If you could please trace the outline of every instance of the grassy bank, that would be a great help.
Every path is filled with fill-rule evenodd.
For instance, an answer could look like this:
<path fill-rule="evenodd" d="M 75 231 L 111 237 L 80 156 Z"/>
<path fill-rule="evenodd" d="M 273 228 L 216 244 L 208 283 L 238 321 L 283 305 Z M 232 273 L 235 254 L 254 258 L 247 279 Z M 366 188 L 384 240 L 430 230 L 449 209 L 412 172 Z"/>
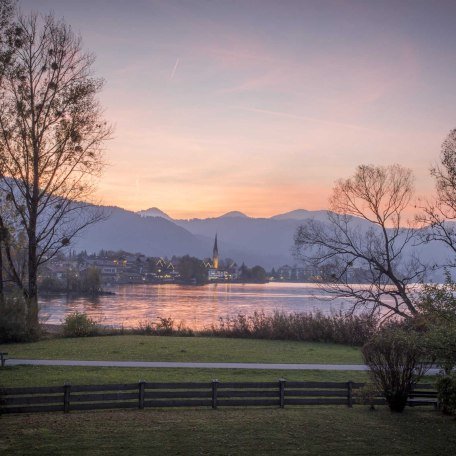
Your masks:
<path fill-rule="evenodd" d="M 277 363 L 317 363 L 346 364 L 363 363 L 359 348 L 345 345 L 307 342 L 246 339 L 199 337 L 149 336 L 119 335 L 87 338 L 51 339 L 32 343 L 10 344 L 0 345 L 0 351 L 8 352 L 11 358 L 36 359 L 111 360 L 206 362 L 254 362 Z"/>
<path fill-rule="evenodd" d="M 156 410 L 55 414 L 40 414 L 24 416 L 6 416 L 1 419 L 0 449 L 3 455 L 115 455 L 119 454 L 154 455 L 164 454 L 171 455 L 363 455 L 452 455 L 456 446 L 456 421 L 431 410 L 409 409 L 402 415 L 391 414 L 385 406 L 373 413 L 362 406 L 351 409 L 340 407 L 306 407 L 282 409 Z"/>

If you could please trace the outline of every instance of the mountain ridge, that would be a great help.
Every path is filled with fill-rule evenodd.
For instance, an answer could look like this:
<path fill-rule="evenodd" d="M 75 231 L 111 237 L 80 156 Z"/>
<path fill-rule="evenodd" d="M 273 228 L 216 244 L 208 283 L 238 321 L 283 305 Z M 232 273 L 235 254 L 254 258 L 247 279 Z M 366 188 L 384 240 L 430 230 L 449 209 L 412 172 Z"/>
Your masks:
<path fill-rule="evenodd" d="M 202 259 L 211 257 L 215 234 L 218 234 L 218 245 L 221 258 L 231 258 L 239 264 L 243 262 L 248 266 L 261 265 L 267 269 L 275 268 L 287 264 L 292 265 L 300 262 L 293 256 L 294 244 L 294 236 L 298 227 L 307 219 L 314 218 L 324 223 L 331 211 L 309 211 L 300 209 L 268 218 L 258 218 L 235 215 L 201 219 L 176 219 L 166 218 L 162 215 L 144 216 L 139 213 L 113 206 L 97 206 L 111 215 L 106 220 L 90 226 L 76 240 L 71 247 L 76 250 L 85 250 L 92 253 L 102 250 L 122 250 L 141 253 L 150 256 L 180 256 L 188 254 Z M 446 256 L 444 249 L 440 244 L 421 246 L 420 252 L 426 260 L 434 258 L 441 259 Z M 360 229 L 367 229 L 370 222 L 355 218 Z M 151 208 L 153 214 L 164 213 L 157 208 Z"/>

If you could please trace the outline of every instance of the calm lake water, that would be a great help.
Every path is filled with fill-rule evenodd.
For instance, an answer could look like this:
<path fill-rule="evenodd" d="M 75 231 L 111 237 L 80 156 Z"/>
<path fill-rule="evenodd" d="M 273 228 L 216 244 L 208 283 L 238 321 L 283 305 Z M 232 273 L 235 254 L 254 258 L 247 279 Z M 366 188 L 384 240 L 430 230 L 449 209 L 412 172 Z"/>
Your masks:
<path fill-rule="evenodd" d="M 278 310 L 288 313 L 295 312 L 311 312 L 317 310 L 327 313 L 348 307 L 349 301 L 334 301 L 314 284 L 269 283 L 267 284 L 210 284 L 198 287 L 169 284 L 157 285 L 123 285 L 110 288 L 116 294 L 111 296 L 101 296 L 96 298 L 59 296 L 50 298 L 42 297 L 40 301 L 40 317 L 43 322 L 55 324 L 59 324 L 66 315 L 75 311 L 84 312 L 102 324 L 116 326 L 133 327 L 148 320 L 154 321 L 159 317 L 172 317 L 176 323 L 182 322 L 195 329 L 209 326 L 218 322 L 219 317 L 233 316 L 239 313 L 250 314 L 256 311 L 272 312 Z"/>

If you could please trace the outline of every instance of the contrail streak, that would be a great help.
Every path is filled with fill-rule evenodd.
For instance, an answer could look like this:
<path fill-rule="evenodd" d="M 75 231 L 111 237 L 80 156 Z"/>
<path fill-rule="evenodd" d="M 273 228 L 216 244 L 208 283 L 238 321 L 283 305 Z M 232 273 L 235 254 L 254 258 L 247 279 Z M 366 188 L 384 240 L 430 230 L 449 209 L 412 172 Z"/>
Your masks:
<path fill-rule="evenodd" d="M 179 64 L 179 58 L 177 58 L 175 64 L 171 73 L 170 79 L 172 80 L 174 77 Z"/>

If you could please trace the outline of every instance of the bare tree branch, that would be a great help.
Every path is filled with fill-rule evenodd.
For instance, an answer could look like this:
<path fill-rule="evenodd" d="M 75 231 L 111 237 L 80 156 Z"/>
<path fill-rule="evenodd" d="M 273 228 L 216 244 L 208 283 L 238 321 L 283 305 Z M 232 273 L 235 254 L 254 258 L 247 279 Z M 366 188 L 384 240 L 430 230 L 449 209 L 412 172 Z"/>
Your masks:
<path fill-rule="evenodd" d="M 16 22 L 4 32 L 0 57 L 0 157 L 1 163 L 0 188 L 10 195 L 14 207 L 17 212 L 27 239 L 27 281 L 21 284 L 19 273 L 12 274 L 29 299 L 30 307 L 28 316 L 30 325 L 37 324 L 37 270 L 38 266 L 53 257 L 87 226 L 102 219 L 103 215 L 88 202 L 93 192 L 92 178 L 98 176 L 103 166 L 102 145 L 111 135 L 111 127 L 103 120 L 102 111 L 96 96 L 102 87 L 103 81 L 93 76 L 92 68 L 95 57 L 82 51 L 81 39 L 73 33 L 70 27 L 52 15 L 45 16 L 33 15 L 17 17 Z"/>
<path fill-rule="evenodd" d="M 328 222 L 308 220 L 298 228 L 295 236 L 296 256 L 319 270 L 323 282 L 321 286 L 335 298 L 344 298 L 353 303 L 350 312 L 368 308 L 373 313 L 380 311 L 385 315 L 389 314 L 404 317 L 417 312 L 414 300 L 414 292 L 415 284 L 423 280 L 427 270 L 427 265 L 422 264 L 417 257 L 406 257 L 406 248 L 412 245 L 418 234 L 417 230 L 402 225 L 403 214 L 409 205 L 413 194 L 413 179 L 411 171 L 398 165 L 383 167 L 360 165 L 352 178 L 337 181 L 330 200 L 331 210 L 328 214 Z M 349 272 L 355 269 L 363 270 L 366 284 L 353 284 Z M 330 271 L 329 275 L 324 271 Z"/>

